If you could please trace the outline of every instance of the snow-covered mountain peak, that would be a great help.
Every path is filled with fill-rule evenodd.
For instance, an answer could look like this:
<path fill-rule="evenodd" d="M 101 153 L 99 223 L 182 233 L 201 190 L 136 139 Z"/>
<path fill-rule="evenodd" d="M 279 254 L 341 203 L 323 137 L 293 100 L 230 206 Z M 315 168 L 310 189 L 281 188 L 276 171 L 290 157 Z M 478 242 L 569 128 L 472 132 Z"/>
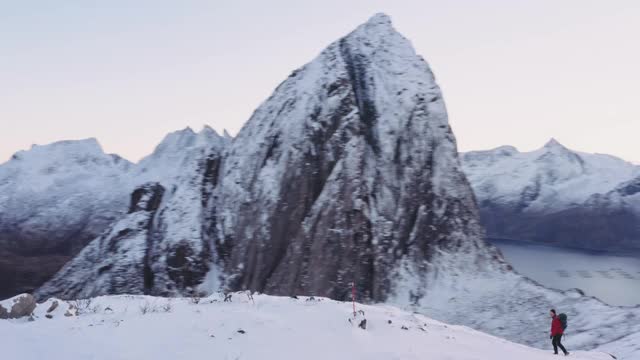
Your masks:
<path fill-rule="evenodd" d="M 501 146 L 496 148 L 492 150 L 494 152 L 502 155 L 509 156 L 519 152 L 517 148 L 513 146 L 507 145 L 503 146 Z"/>
<path fill-rule="evenodd" d="M 370 36 L 379 36 L 385 33 L 395 32 L 390 16 L 383 13 L 378 13 L 370 17 L 367 21 L 356 28 L 355 32 L 361 31 L 366 32 Z"/>
<path fill-rule="evenodd" d="M 369 19 L 365 24 L 372 25 L 370 26 L 380 25 L 384 25 L 391 26 L 392 24 L 390 16 L 384 13 L 380 12 L 375 14 L 371 17 Z"/>
<path fill-rule="evenodd" d="M 364 56 L 379 55 L 375 58 L 381 61 L 387 66 L 395 65 L 402 66 L 402 62 L 397 61 L 402 57 L 408 58 L 412 61 L 415 61 L 416 54 L 411 42 L 398 32 L 394 27 L 389 16 L 379 13 L 370 18 L 369 20 L 356 28 L 356 29 L 339 41 L 349 41 L 351 46 L 358 46 L 357 55 Z M 390 58 L 388 53 L 392 53 L 400 57 Z M 423 58 L 417 57 L 421 60 Z"/>
<path fill-rule="evenodd" d="M 56 164 L 69 163 L 81 164 L 96 163 L 103 165 L 110 162 L 119 162 L 124 165 L 126 164 L 120 161 L 122 158 L 116 159 L 115 157 L 105 154 L 101 146 L 95 138 L 89 138 L 81 140 L 70 140 L 60 141 L 44 145 L 34 145 L 28 150 L 22 150 L 15 153 L 7 164 L 20 162 L 29 164 L 30 169 L 46 167 L 50 167 Z M 126 165 L 130 165 L 127 161 Z"/>
<path fill-rule="evenodd" d="M 537 161 L 544 162 L 553 167 L 564 166 L 572 166 L 576 172 L 582 172 L 583 170 L 584 161 L 579 153 L 569 149 L 557 141 L 556 139 L 552 138 L 540 149 L 532 153 L 538 153 Z M 573 172 L 567 175 L 576 175 Z"/>
<path fill-rule="evenodd" d="M 229 141 L 228 137 L 224 135 L 221 135 L 215 130 L 206 124 L 199 133 L 196 134 L 196 144 L 212 146 L 213 147 L 219 148 L 223 147 L 227 145 Z"/>
<path fill-rule="evenodd" d="M 119 156 L 104 153 L 100 145 L 94 137 L 89 139 L 60 141 L 45 145 L 34 145 L 28 150 L 19 151 L 7 162 L 0 165 L 0 189 L 10 186 L 16 189 L 30 189 L 30 191 L 41 191 L 53 185 L 57 188 L 64 187 L 65 182 L 74 182 L 80 179 L 105 177 L 103 178 L 120 177 L 130 169 L 132 164 Z M 12 192 L 8 191 L 3 194 L 8 197 Z M 18 196 L 14 192 L 11 196 Z"/>
<path fill-rule="evenodd" d="M 292 73 L 254 113 L 230 145 L 221 168 L 221 182 L 216 189 L 217 205 L 207 212 L 214 214 L 218 231 L 213 234 L 223 256 L 232 289 L 249 289 L 277 294 L 313 294 L 342 298 L 347 298 L 349 279 L 355 279 L 364 298 L 381 301 L 393 293 L 402 298 L 421 297 L 419 288 L 429 272 L 422 265 L 450 249 L 463 254 L 468 263 L 500 267 L 502 259 L 483 243 L 472 193 L 459 165 L 455 139 L 449 126 L 442 94 L 427 63 L 416 54 L 410 42 L 395 30 L 387 16 L 377 15 L 330 45 L 313 60 Z M 411 279 L 412 286 L 397 286 L 396 275 Z"/>
<path fill-rule="evenodd" d="M 208 125 L 204 125 L 200 132 L 198 133 L 204 136 L 211 137 L 220 137 L 220 136 L 213 128 Z"/>
<path fill-rule="evenodd" d="M 224 137 L 219 135 L 214 129 L 206 125 L 205 125 L 202 130 L 196 133 L 190 127 L 170 133 L 163 139 L 150 156 L 151 157 L 159 157 L 169 155 L 194 146 L 223 146 L 226 141 Z"/>
<path fill-rule="evenodd" d="M 462 156 L 463 167 L 474 188 L 477 197 L 482 201 L 488 200 L 500 203 L 518 203 L 520 207 L 538 210 L 549 208 L 559 209 L 585 202 L 591 195 L 607 193 L 623 182 L 631 179 L 640 173 L 640 168 L 621 159 L 609 155 L 581 153 L 567 148 L 554 139 L 552 139 L 541 148 L 530 152 L 517 152 L 513 147 L 503 147 L 487 151 L 477 151 L 466 153 Z"/>
<path fill-rule="evenodd" d="M 162 141 L 157 145 L 154 151 L 150 156 L 158 156 L 163 153 L 172 152 L 179 149 L 191 146 L 195 140 L 197 134 L 189 127 L 187 127 L 184 129 L 172 132 L 166 135 Z"/>
<path fill-rule="evenodd" d="M 219 153 L 230 143 L 230 139 L 219 135 L 215 130 L 208 126 L 204 126 L 202 130 L 196 133 L 190 127 L 168 134 L 155 149 L 152 154 L 142 159 L 138 164 L 136 170 L 137 174 L 135 177 L 137 183 L 152 181 L 166 182 L 170 182 L 178 176 L 182 175 L 184 171 L 179 170 L 192 165 L 208 153 L 213 152 Z"/>
<path fill-rule="evenodd" d="M 567 149 L 567 148 L 554 138 L 551 138 L 543 147 L 547 149 L 557 149 L 555 148 Z"/>

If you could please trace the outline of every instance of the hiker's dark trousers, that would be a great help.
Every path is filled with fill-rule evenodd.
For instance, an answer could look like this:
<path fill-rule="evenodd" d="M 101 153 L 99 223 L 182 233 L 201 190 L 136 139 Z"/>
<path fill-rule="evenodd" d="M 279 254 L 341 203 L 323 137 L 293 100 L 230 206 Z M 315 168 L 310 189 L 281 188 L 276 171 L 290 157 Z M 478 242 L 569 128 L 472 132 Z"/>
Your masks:
<path fill-rule="evenodd" d="M 567 352 L 561 342 L 562 335 L 554 335 L 552 338 L 552 344 L 554 349 L 554 353 L 557 354 L 558 354 L 558 347 L 562 350 L 565 355 Z"/>

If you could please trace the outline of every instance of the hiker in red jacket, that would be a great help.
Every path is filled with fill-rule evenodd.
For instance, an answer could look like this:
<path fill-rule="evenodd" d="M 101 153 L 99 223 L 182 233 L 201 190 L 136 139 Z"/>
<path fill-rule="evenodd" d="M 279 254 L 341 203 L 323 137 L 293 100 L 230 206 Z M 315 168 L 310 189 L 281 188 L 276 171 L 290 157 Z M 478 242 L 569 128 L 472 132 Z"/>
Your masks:
<path fill-rule="evenodd" d="M 552 309 L 551 308 L 550 313 L 552 319 L 551 328 L 550 339 L 552 339 L 552 343 L 554 350 L 554 354 L 558 355 L 558 346 L 562 350 L 565 356 L 569 355 L 569 353 L 562 344 L 561 339 L 563 335 L 563 328 L 562 323 L 556 314 L 556 310 Z"/>

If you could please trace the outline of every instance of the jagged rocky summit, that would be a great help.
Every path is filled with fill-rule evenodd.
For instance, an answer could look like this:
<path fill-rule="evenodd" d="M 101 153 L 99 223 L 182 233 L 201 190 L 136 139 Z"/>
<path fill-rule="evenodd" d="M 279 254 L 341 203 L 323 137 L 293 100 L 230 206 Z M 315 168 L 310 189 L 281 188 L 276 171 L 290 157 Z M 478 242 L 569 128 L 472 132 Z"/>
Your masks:
<path fill-rule="evenodd" d="M 428 65 L 393 27 L 387 15 L 378 14 L 343 38 L 328 46 L 316 59 L 292 73 L 256 111 L 234 140 L 194 157 L 182 157 L 190 165 L 181 170 L 181 178 L 170 186 L 149 183 L 133 193 L 130 211 L 94 241 L 37 293 L 41 296 L 75 297 L 117 293 L 172 294 L 193 292 L 203 288 L 246 289 L 280 295 L 311 294 L 347 299 L 353 281 L 362 299 L 381 301 L 392 295 L 422 297 L 430 276 L 447 269 L 437 267 L 440 258 L 457 258 L 461 266 L 476 270 L 489 267 L 506 268 L 499 253 L 484 243 L 474 197 L 458 162 L 455 140 L 448 123 L 444 100 Z"/>

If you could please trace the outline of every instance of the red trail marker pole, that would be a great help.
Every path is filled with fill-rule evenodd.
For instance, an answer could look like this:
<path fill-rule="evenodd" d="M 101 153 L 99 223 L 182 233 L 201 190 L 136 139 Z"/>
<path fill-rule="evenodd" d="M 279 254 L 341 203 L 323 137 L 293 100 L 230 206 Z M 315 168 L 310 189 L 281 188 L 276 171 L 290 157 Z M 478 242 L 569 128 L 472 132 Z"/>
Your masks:
<path fill-rule="evenodd" d="M 356 295 L 355 282 L 352 282 L 352 296 L 353 310 L 353 314 L 354 318 L 356 317 L 356 313 L 355 302 Z"/>

